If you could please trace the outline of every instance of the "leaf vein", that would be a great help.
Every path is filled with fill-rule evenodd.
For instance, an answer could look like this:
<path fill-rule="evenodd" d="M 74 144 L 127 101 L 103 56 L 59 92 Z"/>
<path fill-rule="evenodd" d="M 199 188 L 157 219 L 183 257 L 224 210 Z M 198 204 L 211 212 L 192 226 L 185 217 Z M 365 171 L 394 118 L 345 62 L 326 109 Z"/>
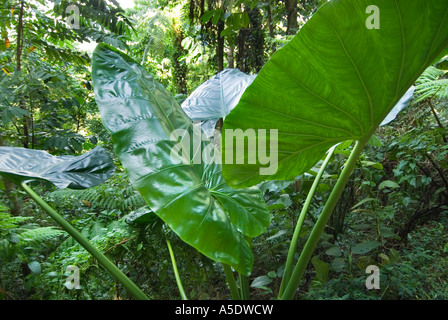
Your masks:
<path fill-rule="evenodd" d="M 372 124 L 374 121 L 374 111 L 372 98 L 370 93 L 357 65 L 349 53 L 339 33 L 335 28 L 328 20 L 325 20 L 330 27 L 336 35 L 340 43 L 344 53 L 347 57 L 353 66 L 353 67 L 356 72 L 365 92 L 366 96 L 367 97 L 370 110 L 370 114 L 371 122 Z"/>

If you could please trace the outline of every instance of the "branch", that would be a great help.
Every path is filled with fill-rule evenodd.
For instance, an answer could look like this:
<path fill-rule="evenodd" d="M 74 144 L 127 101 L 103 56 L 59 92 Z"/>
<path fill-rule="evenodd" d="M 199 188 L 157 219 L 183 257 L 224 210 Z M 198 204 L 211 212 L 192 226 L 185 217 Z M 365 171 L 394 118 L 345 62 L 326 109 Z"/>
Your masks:
<path fill-rule="evenodd" d="M 11 300 L 15 300 L 15 298 L 13 297 L 3 289 L 0 287 L 0 292 L 4 294 L 7 298 Z"/>
<path fill-rule="evenodd" d="M 448 190 L 448 181 L 444 174 L 443 170 L 432 158 L 427 152 L 426 154 L 425 154 L 427 158 L 431 163 L 434 167 L 435 169 L 439 174 L 444 184 L 446 189 Z"/>
<path fill-rule="evenodd" d="M 439 127 L 439 128 L 444 129 L 445 129 L 440 120 L 431 101 L 431 99 L 427 99 L 427 101 L 434 116 Z M 442 133 L 442 138 L 445 143 L 448 143 L 448 142 L 445 136 Z"/>

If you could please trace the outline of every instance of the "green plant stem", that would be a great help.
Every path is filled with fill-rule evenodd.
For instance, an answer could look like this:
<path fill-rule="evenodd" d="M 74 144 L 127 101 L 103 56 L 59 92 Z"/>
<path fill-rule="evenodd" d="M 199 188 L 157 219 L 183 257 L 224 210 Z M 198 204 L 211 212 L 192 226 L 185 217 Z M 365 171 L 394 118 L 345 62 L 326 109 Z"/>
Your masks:
<path fill-rule="evenodd" d="M 71 236 L 97 260 L 99 264 L 105 268 L 112 275 L 123 285 L 135 299 L 142 300 L 149 300 L 149 299 L 140 288 L 135 285 L 125 274 L 102 253 L 95 247 L 80 233 L 41 198 L 24 182 L 20 185 L 26 193 L 43 209 L 44 209 L 57 224 Z"/>
<path fill-rule="evenodd" d="M 283 294 L 280 298 L 283 300 L 288 300 L 293 299 L 300 282 L 316 246 L 341 195 L 351 175 L 355 168 L 356 164 L 363 149 L 370 137 L 369 135 L 361 141 L 357 141 L 355 146 L 341 173 L 341 174 L 322 211 L 301 253 L 298 261 L 294 269 L 290 280 L 287 285 Z"/>
<path fill-rule="evenodd" d="M 241 274 L 239 274 L 240 291 L 241 299 L 244 300 L 249 300 L 250 295 L 249 292 L 249 278 Z"/>
<path fill-rule="evenodd" d="M 322 176 L 330 160 L 334 153 L 336 146 L 333 146 L 328 152 L 328 154 L 321 167 L 318 173 L 308 194 L 305 202 L 299 216 L 290 246 L 285 266 L 285 270 L 283 275 L 281 284 L 279 292 L 279 298 L 283 295 L 285 288 L 291 277 L 292 269 L 293 268 L 294 256 L 296 251 L 298 240 L 300 236 L 301 229 L 306 216 L 306 214 L 313 198 L 316 190 L 320 182 Z"/>
<path fill-rule="evenodd" d="M 249 289 L 249 281 L 248 277 L 240 273 L 238 273 L 239 277 L 240 292 L 240 296 L 242 300 L 249 300 L 250 296 Z M 252 238 L 250 237 L 244 237 L 245 240 L 250 247 L 252 247 Z"/>
<path fill-rule="evenodd" d="M 170 256 L 172 263 L 173 269 L 175 276 L 176 281 L 182 300 L 188 300 L 188 299 L 183 288 L 182 284 L 178 270 L 171 244 L 170 244 L 169 240 L 166 240 L 169 251 Z"/>
<path fill-rule="evenodd" d="M 226 276 L 226 280 L 229 286 L 230 292 L 231 292 L 232 300 L 240 300 L 241 298 L 239 294 L 238 288 L 236 284 L 235 278 L 230 266 L 225 264 L 223 264 L 224 270 Z"/>

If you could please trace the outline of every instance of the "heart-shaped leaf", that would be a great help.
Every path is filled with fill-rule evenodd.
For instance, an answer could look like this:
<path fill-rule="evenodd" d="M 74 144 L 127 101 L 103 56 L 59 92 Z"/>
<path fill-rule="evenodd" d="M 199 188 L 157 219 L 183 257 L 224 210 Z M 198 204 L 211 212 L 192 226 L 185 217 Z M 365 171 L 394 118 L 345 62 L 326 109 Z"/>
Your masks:
<path fill-rule="evenodd" d="M 41 267 L 40 263 L 36 261 L 31 261 L 33 262 L 28 263 L 28 266 L 32 273 L 36 274 L 40 274 L 42 270 Z"/>
<path fill-rule="evenodd" d="M 59 188 L 83 189 L 98 185 L 102 183 L 113 175 L 115 170 L 113 161 L 107 152 L 100 147 L 98 147 L 80 156 L 53 156 L 45 151 L 11 147 L 0 147 L 0 174 L 18 184 L 27 180 L 42 180 L 50 182 Z"/>
<path fill-rule="evenodd" d="M 99 44 L 93 55 L 92 71 L 96 101 L 99 107 L 105 127 L 111 132 L 115 151 L 129 175 L 130 180 L 147 202 L 151 210 L 157 214 L 181 239 L 212 259 L 232 266 L 241 273 L 249 276 L 253 263 L 253 255 L 244 236 L 253 237 L 258 236 L 266 230 L 270 220 L 270 215 L 260 191 L 256 188 L 237 190 L 230 188 L 224 181 L 219 163 L 220 157 L 214 157 L 218 152 L 193 123 L 178 104 L 158 82 L 138 64 L 126 55 L 106 45 Z"/>
<path fill-rule="evenodd" d="M 448 44 L 448 0 L 419 1 L 399 0 L 378 0 L 373 3 L 369 0 L 334 0 L 323 5 L 303 27 L 290 43 L 275 53 L 243 95 L 238 105 L 225 119 L 223 129 L 223 173 L 227 183 L 234 187 L 246 187 L 267 180 L 289 180 L 311 168 L 331 146 L 346 140 L 364 140 L 372 134 L 419 76 L 439 55 Z M 246 147 L 242 150 L 237 150 L 238 143 L 233 143 L 233 132 L 239 129 L 254 134 L 259 141 L 266 137 L 266 132 L 278 133 L 278 140 L 274 133 L 266 142 L 267 149 L 272 144 L 270 171 L 261 172 L 267 166 L 253 149 Z M 239 162 L 230 158 L 238 152 L 244 152 Z"/>
<path fill-rule="evenodd" d="M 260 288 L 264 287 L 269 284 L 272 283 L 272 279 L 268 276 L 264 275 L 265 276 L 260 276 L 254 279 L 255 280 L 251 283 L 251 287 L 256 288 Z"/>
<path fill-rule="evenodd" d="M 246 88 L 252 83 L 256 76 L 246 74 L 237 69 L 225 69 L 198 87 L 181 105 L 183 109 L 192 121 L 200 121 L 207 124 L 203 128 L 213 131 L 216 123 L 219 119 L 226 117 L 229 113 L 238 103 Z"/>

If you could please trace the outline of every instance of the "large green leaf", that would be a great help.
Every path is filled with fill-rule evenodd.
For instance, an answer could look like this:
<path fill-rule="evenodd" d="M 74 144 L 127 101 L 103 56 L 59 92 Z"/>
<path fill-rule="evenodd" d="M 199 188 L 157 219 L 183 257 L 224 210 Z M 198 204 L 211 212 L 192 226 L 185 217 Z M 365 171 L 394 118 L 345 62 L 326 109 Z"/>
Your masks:
<path fill-rule="evenodd" d="M 18 184 L 24 181 L 31 180 L 42 180 L 50 182 L 59 188 L 83 189 L 98 185 L 110 178 L 115 172 L 113 161 L 107 152 L 103 148 L 98 147 L 80 156 L 62 156 L 56 157 L 42 150 L 36 150 L 12 147 L 0 147 L 0 175 L 4 176 Z"/>
<path fill-rule="evenodd" d="M 257 188 L 235 190 L 226 185 L 222 176 L 220 164 L 201 158 L 201 150 L 214 146 L 209 142 L 195 143 L 195 137 L 201 139 L 200 128 L 196 127 L 177 103 L 163 87 L 137 63 L 124 54 L 101 43 L 96 49 L 93 56 L 92 72 L 94 83 L 96 101 L 99 106 L 104 125 L 112 134 L 115 151 L 129 175 L 130 180 L 147 202 L 151 210 L 163 220 L 186 242 L 210 258 L 230 265 L 243 274 L 249 275 L 253 264 L 253 258 L 249 245 L 243 236 L 254 237 L 264 232 L 269 224 L 270 216 L 261 193 Z M 186 131 L 178 135 L 183 138 L 190 136 L 190 144 L 184 138 L 181 145 L 177 136 L 172 133 L 181 129 Z M 179 146 L 178 152 L 172 152 Z"/>
<path fill-rule="evenodd" d="M 225 69 L 202 84 L 180 105 L 192 121 L 201 121 L 205 134 L 212 135 L 218 120 L 227 116 L 232 109 L 236 106 L 245 90 L 253 81 L 256 75 L 249 75 L 242 72 L 237 69 Z"/>
<path fill-rule="evenodd" d="M 223 145 L 224 177 L 229 185 L 240 188 L 256 184 L 264 180 L 289 180 L 310 168 L 336 143 L 347 140 L 362 140 L 370 136 L 423 71 L 430 65 L 448 44 L 448 0 L 419 1 L 399 0 L 333 0 L 322 6 L 286 47 L 278 51 L 266 65 L 245 92 L 236 108 L 225 119 L 223 130 Z M 267 167 L 257 159 L 255 164 L 247 164 L 253 150 L 244 150 L 244 166 L 225 159 L 231 152 L 236 153 L 236 142 L 231 146 L 227 129 L 253 129 L 257 134 L 259 129 L 278 130 L 278 168 L 272 166 L 272 170 L 261 175 L 260 168 Z M 369 7 L 373 4 L 378 7 L 379 29 L 370 29 L 371 18 L 375 18 Z"/>

